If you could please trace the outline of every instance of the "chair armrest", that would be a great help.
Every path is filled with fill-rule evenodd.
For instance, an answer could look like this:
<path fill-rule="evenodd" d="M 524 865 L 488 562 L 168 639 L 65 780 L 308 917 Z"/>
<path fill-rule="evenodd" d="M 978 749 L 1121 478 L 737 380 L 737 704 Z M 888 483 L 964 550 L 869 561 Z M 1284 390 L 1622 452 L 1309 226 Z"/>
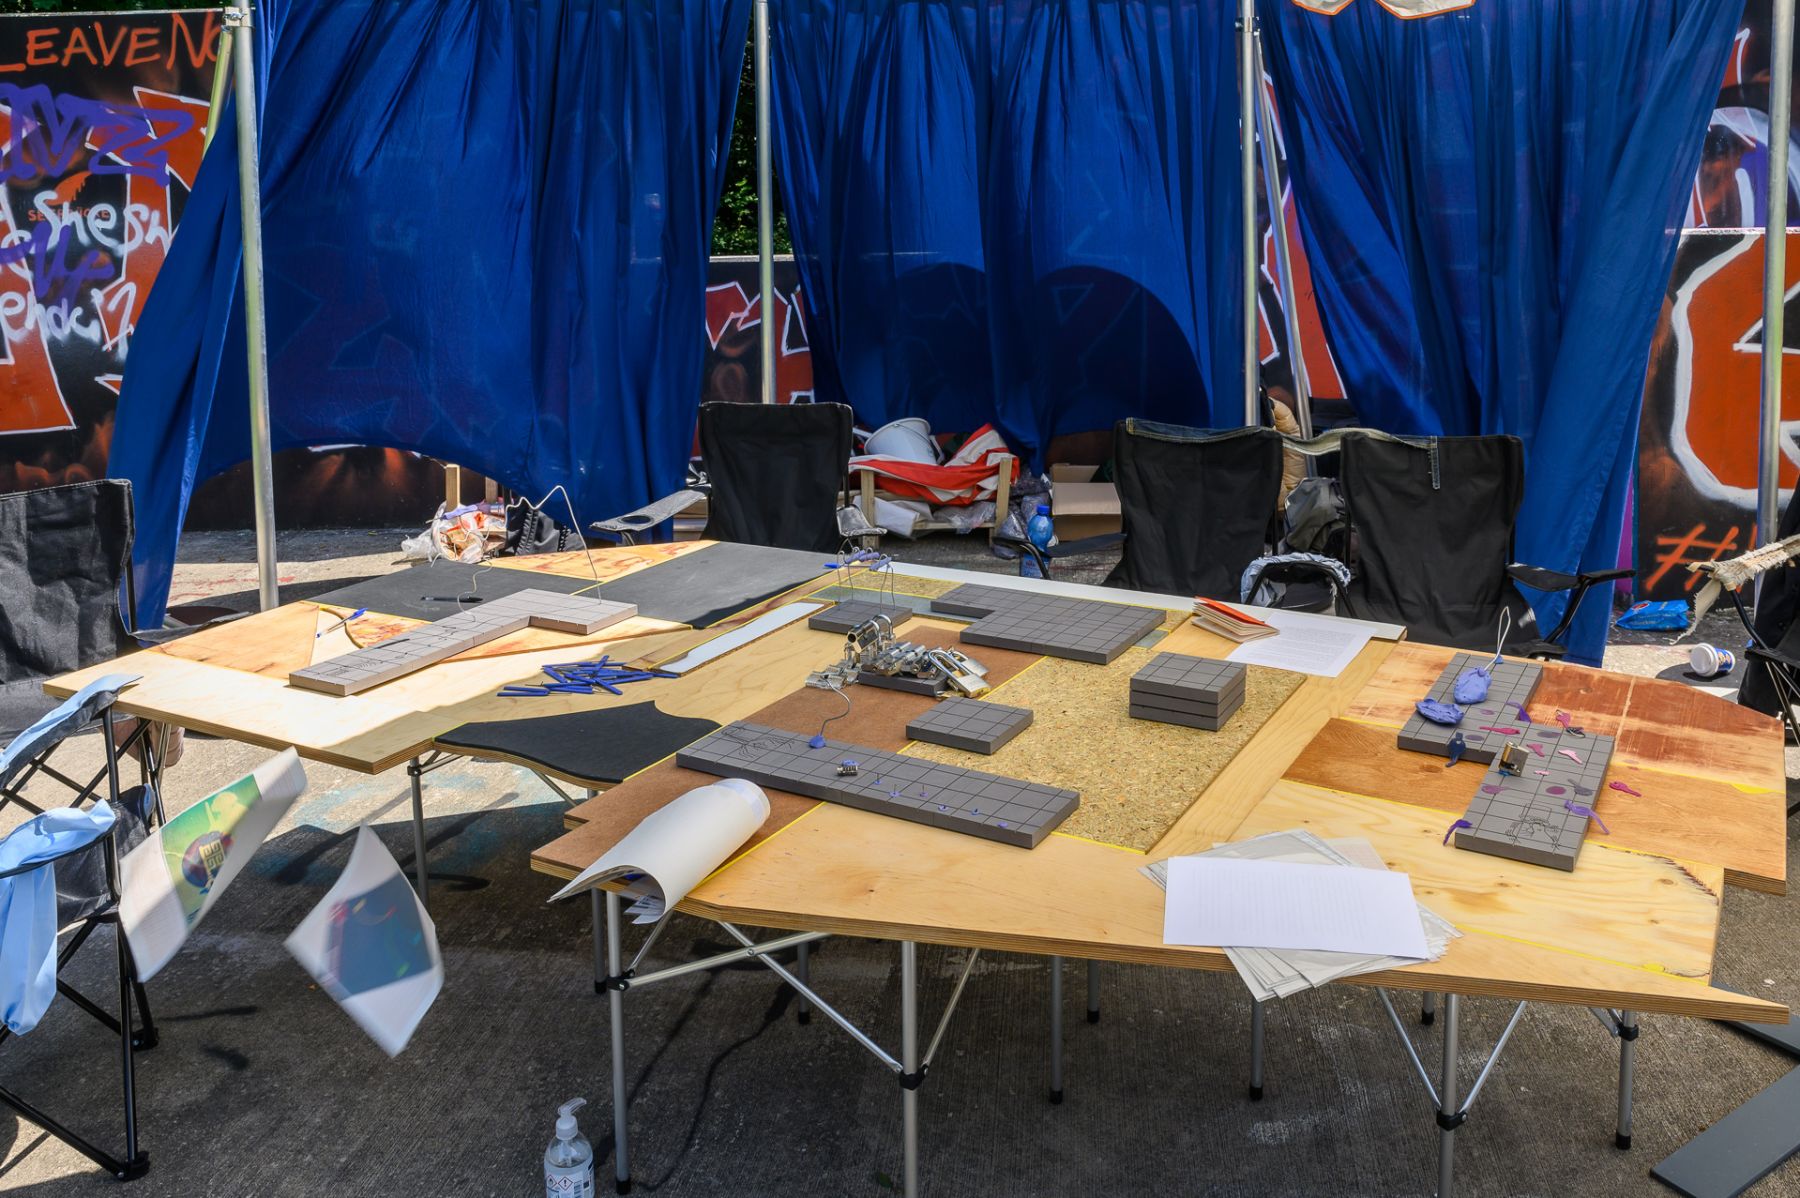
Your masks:
<path fill-rule="evenodd" d="M 1630 579 L 1635 577 L 1635 569 L 1629 568 L 1615 568 L 1601 571 L 1582 572 L 1579 576 L 1582 581 L 1594 584 Z"/>
<path fill-rule="evenodd" d="M 1800 673 L 1800 659 L 1777 648 L 1760 646 L 1752 644 L 1746 647 L 1747 657 L 1763 660 L 1782 668 Z"/>
<path fill-rule="evenodd" d="M 664 497 L 634 511 L 611 519 L 593 522 L 590 527 L 594 532 L 615 537 L 626 537 L 645 532 L 666 520 L 671 519 L 706 497 L 702 491 L 686 489 Z"/>
<path fill-rule="evenodd" d="M 1635 577 L 1634 569 L 1620 568 L 1582 572 L 1571 574 L 1521 563 L 1512 563 L 1506 567 L 1508 575 L 1518 582 L 1535 590 L 1553 592 L 1572 590 L 1578 586 L 1588 586 Z"/>

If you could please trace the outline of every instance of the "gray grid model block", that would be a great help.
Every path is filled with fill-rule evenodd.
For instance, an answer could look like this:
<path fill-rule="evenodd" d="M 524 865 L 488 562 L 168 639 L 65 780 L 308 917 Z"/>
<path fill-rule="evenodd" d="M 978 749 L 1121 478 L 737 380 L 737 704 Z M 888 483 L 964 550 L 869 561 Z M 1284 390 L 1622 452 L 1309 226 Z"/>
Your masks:
<path fill-rule="evenodd" d="M 1456 829 L 1454 840 L 1457 848 L 1572 872 L 1586 835 L 1589 816 L 1571 807 L 1597 810 L 1615 742 L 1609 736 L 1573 734 L 1555 725 L 1533 724 L 1516 736 L 1503 738 L 1523 748 L 1527 759 L 1519 777 L 1506 774 L 1491 764 L 1463 817 L 1471 826 Z"/>
<path fill-rule="evenodd" d="M 1530 703 L 1543 675 L 1539 663 L 1504 659 L 1491 669 L 1491 682 L 1486 700 L 1463 708 L 1465 715 L 1460 724 L 1453 726 L 1436 724 L 1414 711 L 1398 733 L 1398 748 L 1449 757 L 1451 738 L 1461 732 L 1465 743 L 1464 759 L 1485 763 L 1491 762 L 1507 739 L 1517 737 L 1529 727 L 1520 717 L 1517 704 L 1530 711 Z M 1424 697 L 1452 704 L 1455 679 L 1464 669 L 1474 666 L 1488 667 L 1492 655 L 1458 652 Z"/>
<path fill-rule="evenodd" d="M 637 615 L 636 605 L 533 589 L 517 592 L 409 631 L 377 644 L 289 673 L 289 685 L 339 696 L 351 695 L 414 672 L 462 652 L 524 628 L 533 627 L 587 636 Z"/>
<path fill-rule="evenodd" d="M 1162 694 L 1167 697 L 1217 707 L 1222 703 L 1229 703 L 1234 696 L 1242 697 L 1247 670 L 1237 662 L 1221 662 L 1209 657 L 1189 657 L 1184 653 L 1157 653 L 1130 680 L 1131 694 Z"/>
<path fill-rule="evenodd" d="M 1132 718 L 1187 727 L 1207 731 L 1220 731 L 1236 713 L 1237 707 L 1228 708 L 1218 715 L 1145 706 L 1135 701 L 1129 705 L 1128 713 Z"/>
<path fill-rule="evenodd" d="M 933 612 L 972 617 L 975 621 L 963 629 L 959 637 L 963 642 L 1099 664 L 1109 664 L 1131 646 L 1161 626 L 1166 614 L 1158 609 L 1057 596 L 966 583 L 931 601 Z"/>
<path fill-rule="evenodd" d="M 835 741 L 826 741 L 816 750 L 807 736 L 737 721 L 677 752 L 676 765 L 720 777 L 741 777 L 768 787 L 1025 848 L 1034 847 L 1077 808 L 1079 796 L 1076 792 Z M 855 762 L 855 773 L 846 776 L 838 771 L 849 761 Z"/>
<path fill-rule="evenodd" d="M 1032 724 L 1033 712 L 1029 709 L 958 696 L 944 699 L 907 724 L 906 733 L 911 739 L 982 754 L 993 754 Z"/>
<path fill-rule="evenodd" d="M 840 602 L 809 617 L 808 624 L 809 629 L 846 634 L 877 616 L 887 616 L 892 627 L 897 628 L 916 614 L 910 607 L 858 600 Z"/>

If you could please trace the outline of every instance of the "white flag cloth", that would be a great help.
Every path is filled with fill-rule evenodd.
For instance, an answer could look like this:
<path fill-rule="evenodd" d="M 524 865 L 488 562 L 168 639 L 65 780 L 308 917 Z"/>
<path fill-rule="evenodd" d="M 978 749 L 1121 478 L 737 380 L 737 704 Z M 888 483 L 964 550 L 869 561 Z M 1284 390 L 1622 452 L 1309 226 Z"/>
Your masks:
<path fill-rule="evenodd" d="M 297 754 L 291 748 L 264 762 L 246 777 L 184 810 L 153 831 L 121 861 L 121 920 L 141 978 L 152 978 L 174 955 L 306 787 L 307 779 Z"/>
<path fill-rule="evenodd" d="M 443 966 L 433 923 L 396 861 L 367 825 L 360 827 L 350 860 L 337 881 L 285 942 L 290 953 L 386 1053 L 394 1057 L 402 1051 L 439 993 L 443 980 Z"/>

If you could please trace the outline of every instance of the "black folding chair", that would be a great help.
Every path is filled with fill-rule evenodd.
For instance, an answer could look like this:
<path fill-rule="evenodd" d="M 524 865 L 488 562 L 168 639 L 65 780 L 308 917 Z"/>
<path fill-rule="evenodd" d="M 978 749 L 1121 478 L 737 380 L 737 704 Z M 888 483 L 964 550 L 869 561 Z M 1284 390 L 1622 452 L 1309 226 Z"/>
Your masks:
<path fill-rule="evenodd" d="M 9 745 L 9 758 L 0 769 L 0 788 L 15 785 L 21 772 L 64 740 L 98 722 L 106 751 L 106 794 L 116 818 L 111 831 L 96 842 L 0 876 L 13 878 L 44 868 L 55 868 L 58 934 L 68 939 L 57 948 L 57 992 L 119 1037 L 125 1145 L 123 1157 L 114 1157 L 7 1086 L 0 1086 L 0 1103 L 82 1153 L 120 1180 L 132 1180 L 147 1173 L 150 1161 L 137 1142 L 134 1052 L 154 1047 L 158 1038 L 144 987 L 138 978 L 119 919 L 120 886 L 119 859 L 144 839 L 156 799 L 147 785 L 121 792 L 118 768 L 119 748 L 114 730 L 112 706 L 117 692 L 105 691 L 67 701 L 29 731 L 30 743 L 17 752 Z M 61 977 L 64 968 L 98 927 L 109 924 L 115 927 L 118 986 L 116 1016 Z M 11 1030 L 0 1026 L 0 1046 L 12 1036 Z M 133 1030 L 140 1017 L 143 1031 Z"/>
<path fill-rule="evenodd" d="M 841 404 L 767 404 L 712 402 L 700 406 L 699 436 L 707 480 L 706 490 L 688 489 L 659 500 L 636 511 L 591 525 L 594 532 L 629 544 L 704 498 L 709 501 L 708 522 L 702 535 L 707 539 L 826 553 L 836 552 L 846 538 L 837 518 L 846 501 L 845 485 L 853 443 L 852 409 Z"/>
<path fill-rule="evenodd" d="M 134 532 L 130 483 L 120 480 L 99 480 L 0 496 L 0 738 L 9 738 L 57 705 L 42 694 L 43 679 L 119 656 L 135 646 L 120 612 L 121 589 L 127 582 Z"/>
<path fill-rule="evenodd" d="M 1273 429 L 1260 427 L 1212 431 L 1127 418 L 1115 427 L 1114 472 L 1121 503 L 1124 540 L 1121 560 L 1105 581 L 1107 586 L 1238 601 L 1242 571 L 1268 548 L 1281 490 L 1283 437 Z"/>
<path fill-rule="evenodd" d="M 1339 475 L 1354 554 L 1352 582 L 1344 592 L 1346 615 L 1406 625 L 1413 639 L 1465 649 L 1493 649 L 1502 612 L 1511 613 L 1514 634 L 1507 648 L 1516 655 L 1553 659 L 1565 654 L 1564 639 L 1586 594 L 1595 585 L 1632 577 L 1631 569 L 1614 569 L 1570 574 L 1513 562 L 1515 518 L 1524 494 L 1523 447 L 1517 438 L 1505 435 L 1405 439 L 1356 429 L 1341 435 Z M 1518 585 L 1546 592 L 1572 592 L 1562 618 L 1547 636 L 1535 638 L 1536 622 Z"/>

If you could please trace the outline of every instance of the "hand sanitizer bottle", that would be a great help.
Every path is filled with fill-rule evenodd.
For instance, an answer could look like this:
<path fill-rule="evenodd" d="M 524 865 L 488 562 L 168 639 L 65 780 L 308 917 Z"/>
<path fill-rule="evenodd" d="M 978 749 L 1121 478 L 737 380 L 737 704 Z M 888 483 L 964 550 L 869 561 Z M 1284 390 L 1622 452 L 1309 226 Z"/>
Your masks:
<path fill-rule="evenodd" d="M 589 1143 L 580 1133 L 574 1112 L 587 1102 L 582 1097 L 561 1105 L 555 1128 L 556 1137 L 547 1148 L 544 1159 L 546 1198 L 593 1198 L 595 1192 L 593 1152 Z"/>

